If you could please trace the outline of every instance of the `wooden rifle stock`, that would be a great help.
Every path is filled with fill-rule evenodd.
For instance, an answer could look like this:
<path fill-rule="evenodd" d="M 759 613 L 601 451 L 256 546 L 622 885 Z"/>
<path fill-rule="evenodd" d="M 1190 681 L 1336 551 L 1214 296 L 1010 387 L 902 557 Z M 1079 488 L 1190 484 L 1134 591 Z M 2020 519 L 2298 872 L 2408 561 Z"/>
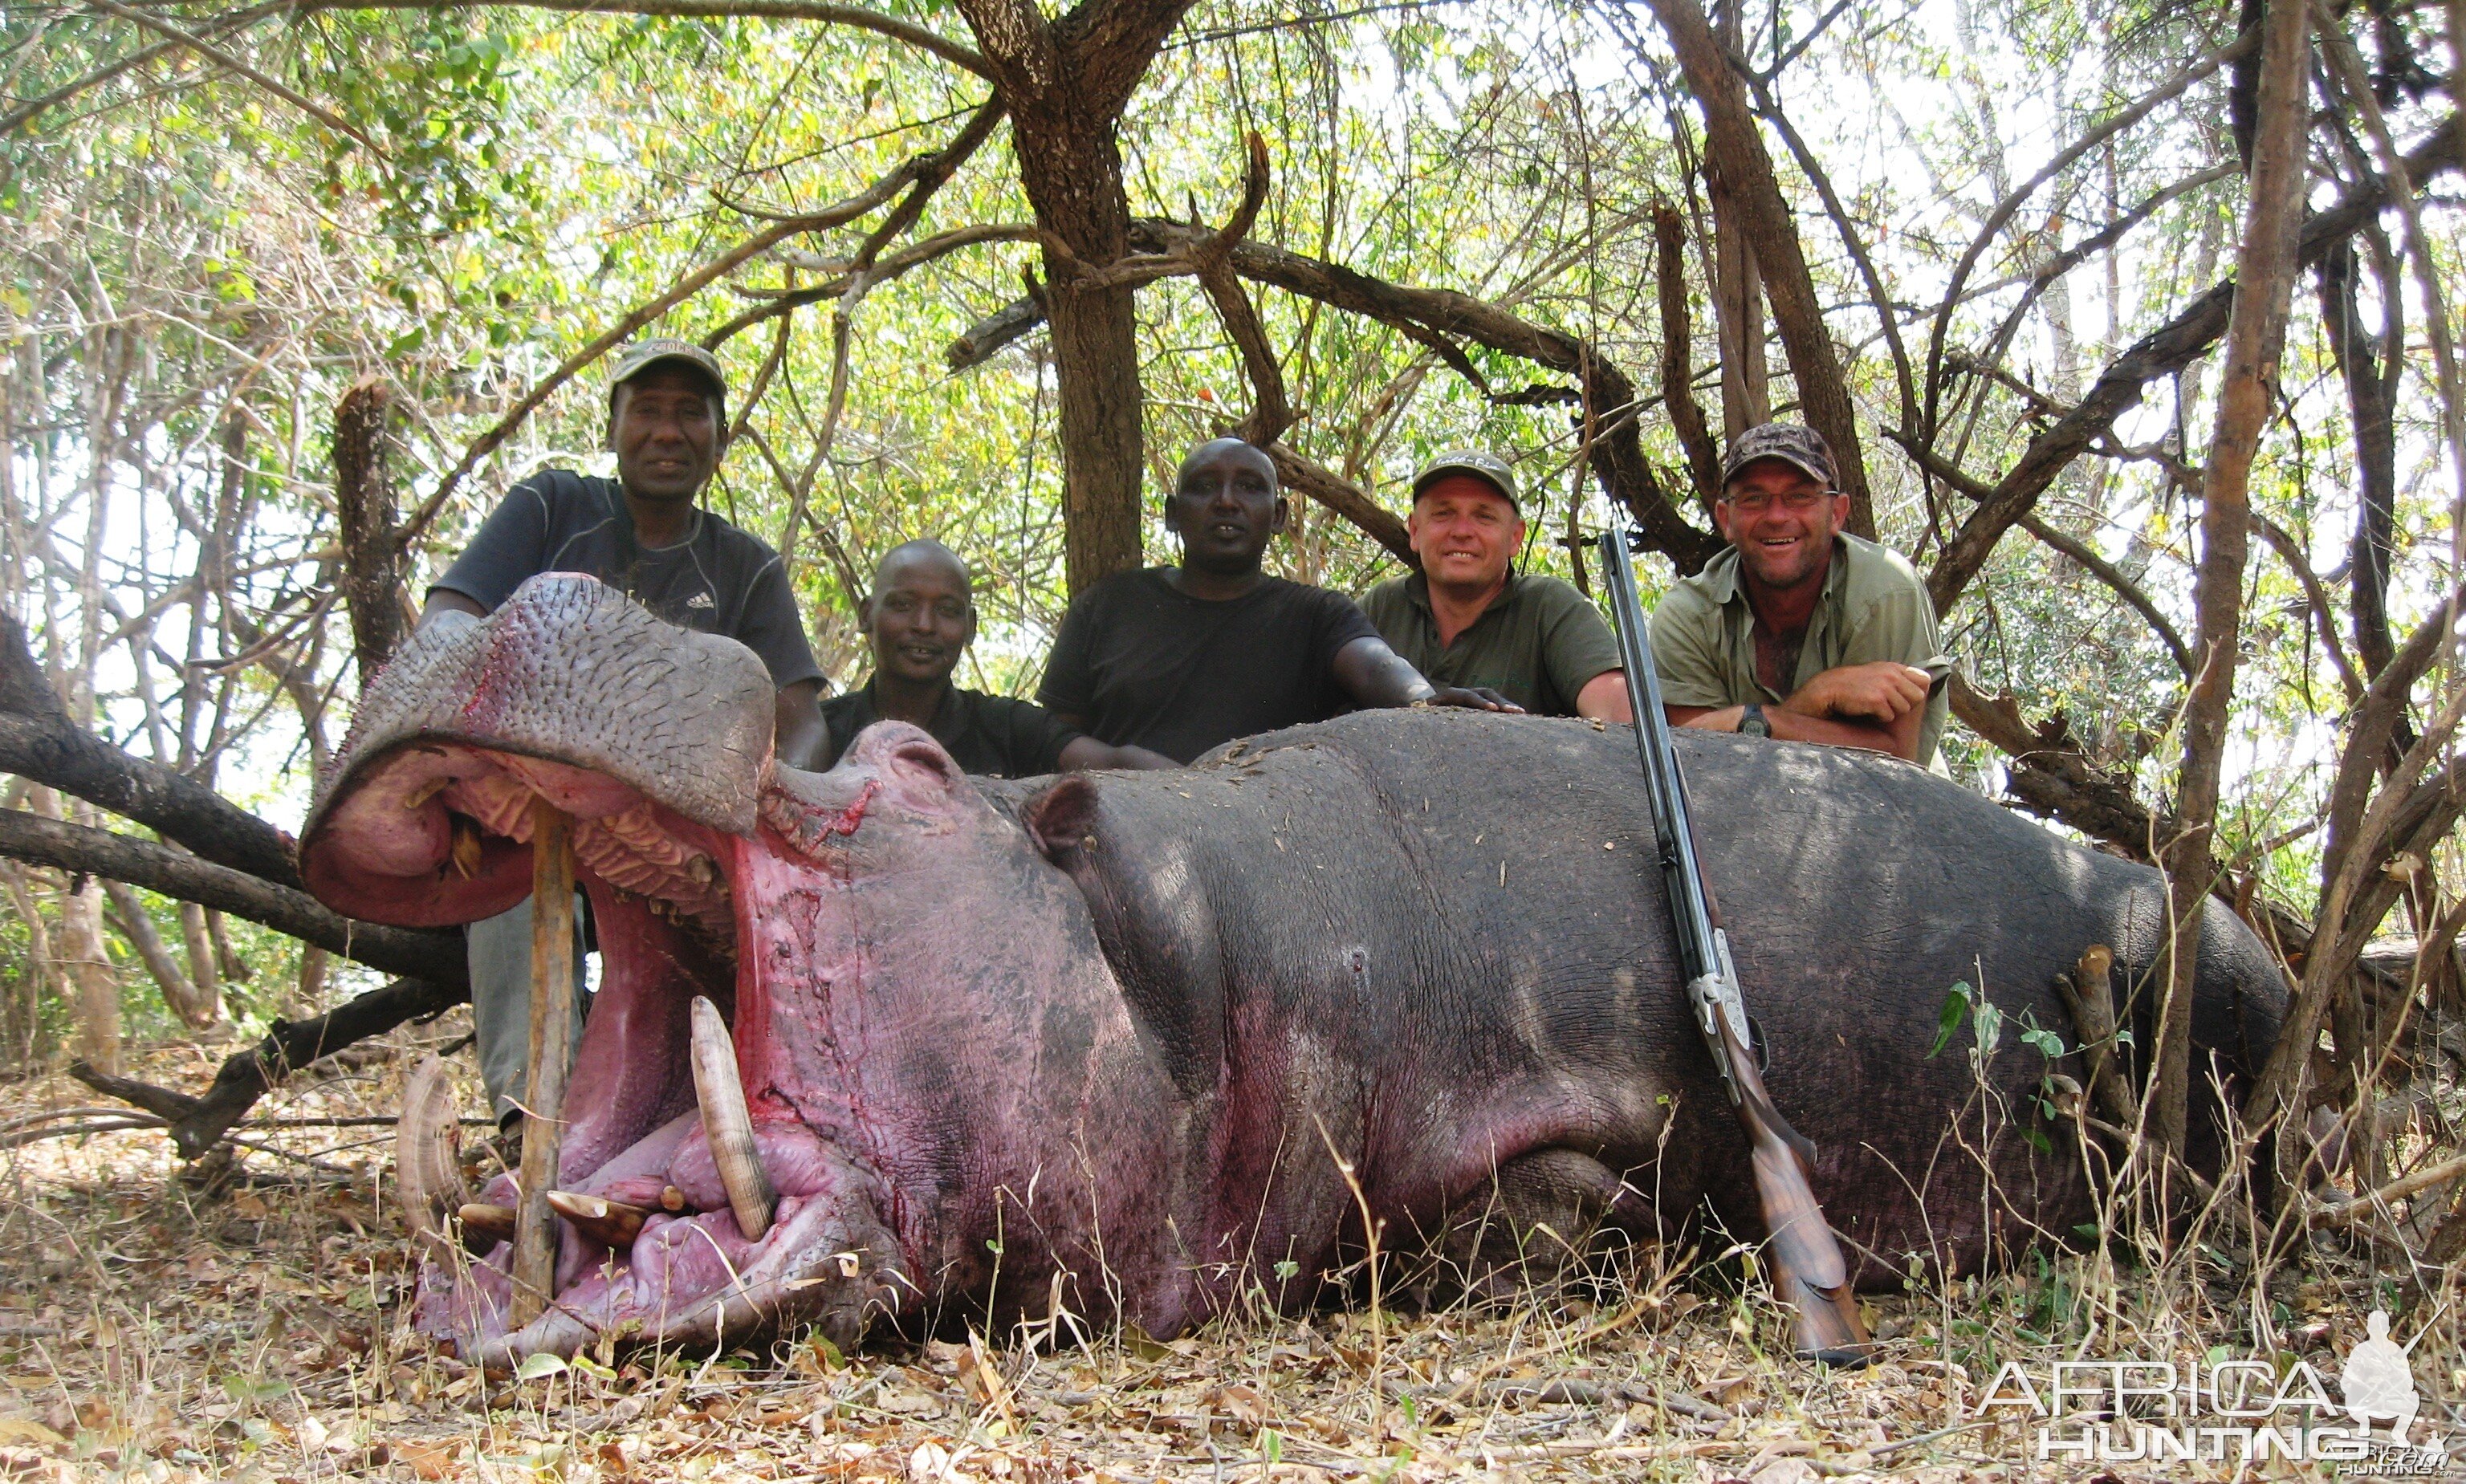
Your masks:
<path fill-rule="evenodd" d="M 1692 817 L 1645 635 L 1625 530 L 1603 531 L 1600 545 L 1658 843 L 1661 850 L 1681 964 L 1692 1001 L 1706 983 L 1726 986 L 1724 1004 L 1693 1007 L 1751 1150 L 1751 1168 L 1768 1238 L 1763 1254 L 1776 1292 L 1795 1312 L 1794 1348 L 1798 1354 L 1833 1365 L 1861 1366 L 1872 1361 L 1873 1346 L 1858 1314 L 1840 1247 L 1808 1182 L 1817 1151 L 1774 1107 L 1728 1005 L 1744 1019 L 1716 904 L 1700 868 Z"/>

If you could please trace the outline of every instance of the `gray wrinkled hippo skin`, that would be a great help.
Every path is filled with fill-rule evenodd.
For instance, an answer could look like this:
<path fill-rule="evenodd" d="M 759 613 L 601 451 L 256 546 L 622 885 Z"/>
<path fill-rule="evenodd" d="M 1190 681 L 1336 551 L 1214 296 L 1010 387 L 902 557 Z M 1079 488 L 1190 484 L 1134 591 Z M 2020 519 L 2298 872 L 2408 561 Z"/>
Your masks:
<path fill-rule="evenodd" d="M 596 722 L 565 753 L 549 726 L 507 739 L 491 719 L 542 708 L 489 687 L 547 685 L 596 716 L 635 689 L 617 631 L 663 641 L 564 577 L 515 596 L 524 663 L 388 671 L 420 695 L 371 699 L 425 720 L 341 760 L 304 832 L 310 885 L 380 920 L 439 921 L 527 881 L 527 791 L 551 786 L 568 807 L 607 959 L 570 1091 L 562 1185 L 644 1206 L 673 1186 L 687 1208 L 653 1216 L 622 1252 L 566 1230 L 555 1308 L 523 1332 L 505 1333 L 506 1251 L 423 1270 L 420 1321 L 483 1358 L 578 1347 L 603 1333 L 706 1344 L 813 1318 L 843 1345 L 885 1319 L 911 1331 L 1067 1307 L 1168 1335 L 1207 1318 L 1252 1280 L 1296 1308 L 1360 1249 L 1361 1219 L 1334 1154 L 1352 1166 L 1390 1251 L 1425 1242 L 1478 1280 L 1533 1223 L 1669 1238 L 1709 1207 L 1742 1234 L 1759 1229 L 1745 1150 L 1681 1001 L 1631 734 L 1583 723 L 1447 711 L 1375 711 L 1237 744 L 1188 772 L 989 783 L 966 778 L 925 732 L 895 723 L 868 729 L 828 775 L 805 774 L 671 725 L 630 739 Z M 1706 852 L 1783 1112 L 1823 1148 L 1814 1184 L 1869 1284 L 1891 1282 L 1909 1254 L 1962 1271 L 2020 1242 L 2063 1237 L 2090 1215 L 2075 1157 L 2033 1155 L 2020 1129 L 2046 1064 L 2009 1033 L 1984 1078 L 2009 1118 L 1988 1131 L 1962 1040 L 1930 1060 L 1939 1008 L 1955 979 L 1982 985 L 2011 1020 L 2065 1027 L 2051 982 L 2091 942 L 2113 944 L 2129 977 L 2153 958 L 2163 918 L 2156 874 L 2076 847 L 1917 769 L 1859 753 L 1681 732 Z M 782 1199 L 761 1242 L 739 1233 L 694 1113 L 682 1007 L 697 992 L 727 1007 L 761 1159 Z M 2231 1085 L 2263 1056 L 2284 1008 L 2283 985 L 2255 939 L 2217 908 L 2206 925 L 2195 1039 Z M 754 798 L 756 821 L 741 832 L 690 802 L 698 796 Z M 364 836 L 403 817 L 429 852 Z"/>
<path fill-rule="evenodd" d="M 1704 1201 L 1742 1233 L 1760 1226 L 1746 1148 L 1686 1011 L 1631 732 L 1581 723 L 1458 711 L 1370 712 L 1237 744 L 1191 774 L 1061 781 L 1027 798 L 1021 813 L 1089 902 L 1109 961 L 1177 1091 L 1219 1182 L 1214 1249 L 1318 1258 L 1350 1200 L 1320 1160 L 1284 1168 L 1275 1199 L 1262 1197 L 1272 1154 L 1315 1145 L 1314 1112 L 1360 1166 L 1374 1207 L 1398 1229 L 1431 1233 L 1482 1203 L 1494 1177 L 1551 1217 L 1602 1214 L 1644 1236 L 1666 1235 Z M 2067 1232 L 2091 1215 L 2076 1157 L 2036 1158 L 2016 1127 L 1984 1135 L 1963 1034 L 1929 1059 L 1944 997 L 1956 980 L 1984 986 L 2009 1025 L 1985 1080 L 2011 1118 L 2026 1124 L 2046 1062 L 2017 1041 L 2024 1014 L 2074 1039 L 2052 982 L 2091 942 L 2116 948 L 2119 984 L 2134 984 L 2163 945 L 2164 888 L 2155 872 L 2072 844 L 1954 785 L 1875 753 L 1679 731 L 1703 844 L 1705 868 L 1723 908 L 1778 1105 L 1822 1150 L 1813 1183 L 1866 1285 L 1894 1283 L 1909 1253 L 1961 1271 L 2001 1244 Z M 2285 1006 L 2284 985 L 2257 938 L 2215 901 L 2205 923 L 2195 1042 L 2231 1087 L 2265 1058 Z M 1977 1160 L 1950 1141 L 1956 1115 L 1970 1147 L 1987 1149 L 2001 1194 L 1984 1204 Z M 2195 1158 L 2214 1169 L 2221 1125 L 2206 1107 Z"/>

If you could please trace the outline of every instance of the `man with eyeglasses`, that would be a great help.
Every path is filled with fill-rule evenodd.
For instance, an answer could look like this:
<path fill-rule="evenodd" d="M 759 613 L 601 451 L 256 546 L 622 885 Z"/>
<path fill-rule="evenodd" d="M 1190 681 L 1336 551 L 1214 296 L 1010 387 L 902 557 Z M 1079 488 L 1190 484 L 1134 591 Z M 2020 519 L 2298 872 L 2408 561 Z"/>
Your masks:
<path fill-rule="evenodd" d="M 1675 726 L 1880 751 L 1924 766 L 1934 758 L 1949 707 L 1943 687 L 1953 668 L 1939 642 L 1936 618 L 1924 582 L 1900 554 L 1840 530 L 1850 502 L 1839 492 L 1832 453 L 1819 434 L 1802 425 L 1767 424 L 1742 432 L 1726 454 L 1715 522 L 1731 548 L 1670 590 L 1654 612 L 1649 640 L 1669 720 Z"/>

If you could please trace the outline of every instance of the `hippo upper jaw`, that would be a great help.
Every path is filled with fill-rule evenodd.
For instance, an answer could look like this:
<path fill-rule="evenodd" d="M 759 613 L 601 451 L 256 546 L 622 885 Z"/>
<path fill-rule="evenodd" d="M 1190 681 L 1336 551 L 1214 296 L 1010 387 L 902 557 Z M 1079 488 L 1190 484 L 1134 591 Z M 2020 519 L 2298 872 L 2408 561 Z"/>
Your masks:
<path fill-rule="evenodd" d="M 570 816 L 577 882 L 590 898 L 600 953 L 600 981 L 566 1096 L 557 1187 L 570 1196 L 614 1203 L 615 1226 L 562 1222 L 554 1292 L 540 1318 L 514 1329 L 510 1241 L 489 1245 L 466 1225 L 427 1243 L 418 1307 L 422 1327 L 481 1360 L 503 1361 L 539 1350 L 566 1354 L 604 1337 L 670 1344 L 728 1343 L 791 1318 L 817 1317 L 850 1343 L 868 1316 L 898 1309 L 904 1262 L 877 1220 L 873 1179 L 817 1136 L 771 1089 L 767 1037 L 743 1022 L 731 1046 L 736 1083 L 752 1094 L 752 1148 L 777 1200 L 767 1229 L 749 1241 L 714 1162 L 690 1064 L 690 1003 L 702 996 L 732 1017 L 765 930 L 731 881 L 793 843 L 760 822 L 767 813 L 793 826 L 803 810 L 771 807 L 773 691 L 759 660 L 732 641 L 675 629 L 592 578 L 554 573 L 532 579 L 486 619 L 450 618 L 424 628 L 368 689 L 340 760 L 322 782 L 302 843 L 303 876 L 329 906 L 373 920 L 407 925 L 459 924 L 507 910 L 529 894 L 533 811 L 544 801 Z M 509 1174 L 477 1194 L 480 1204 L 510 1207 L 519 1199 Z M 834 819 L 862 819 L 863 786 L 853 801 L 805 833 L 826 840 Z"/>
<path fill-rule="evenodd" d="M 761 661 L 734 641 L 675 628 L 592 577 L 553 573 L 531 578 L 485 619 L 449 613 L 422 627 L 366 689 L 341 753 L 322 780 L 300 844 L 303 878 L 329 907 L 370 920 L 406 926 L 446 926 L 498 914 L 530 892 L 529 811 L 538 798 L 571 815 L 578 867 L 623 888 L 677 905 L 723 937 L 729 930 L 716 862 L 704 837 L 752 833 L 760 793 L 771 775 L 774 693 Z"/>

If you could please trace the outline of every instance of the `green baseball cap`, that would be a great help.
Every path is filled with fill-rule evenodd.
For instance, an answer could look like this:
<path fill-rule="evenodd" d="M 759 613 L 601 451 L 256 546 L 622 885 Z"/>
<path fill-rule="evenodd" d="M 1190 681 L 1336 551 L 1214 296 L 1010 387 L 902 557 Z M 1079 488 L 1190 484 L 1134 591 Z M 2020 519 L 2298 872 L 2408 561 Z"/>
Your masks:
<path fill-rule="evenodd" d="M 623 350 L 609 380 L 612 408 L 616 388 L 639 377 L 656 367 L 671 363 L 688 366 L 706 377 L 719 399 L 723 419 L 728 388 L 721 362 L 712 352 L 691 342 L 671 338 L 656 338 L 637 343 Z"/>
<path fill-rule="evenodd" d="M 1485 451 L 1468 448 L 1443 452 L 1424 465 L 1411 483 L 1415 501 L 1436 481 L 1449 474 L 1468 474 L 1491 483 L 1521 516 L 1520 503 L 1513 468 L 1503 461 Z"/>

